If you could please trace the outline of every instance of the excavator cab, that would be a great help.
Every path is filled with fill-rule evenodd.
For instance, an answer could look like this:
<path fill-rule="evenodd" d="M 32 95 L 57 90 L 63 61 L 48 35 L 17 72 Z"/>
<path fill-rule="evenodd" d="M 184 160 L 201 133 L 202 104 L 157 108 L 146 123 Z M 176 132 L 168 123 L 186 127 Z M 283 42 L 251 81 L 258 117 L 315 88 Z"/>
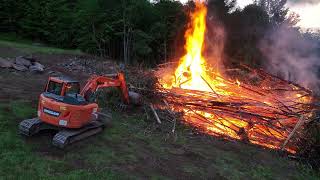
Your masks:
<path fill-rule="evenodd" d="M 87 124 L 96 119 L 95 111 L 97 112 L 98 105 L 95 103 L 90 103 L 86 101 L 84 97 L 80 93 L 80 82 L 66 77 L 50 77 L 45 87 L 44 92 L 40 95 L 38 109 L 38 116 L 42 121 L 55 126 L 70 128 L 79 128 Z"/>
<path fill-rule="evenodd" d="M 80 92 L 80 83 L 77 81 L 64 77 L 50 77 L 46 87 L 45 92 L 51 93 L 60 96 L 64 96 L 70 94 L 79 94 Z"/>
<path fill-rule="evenodd" d="M 52 99 L 59 101 L 61 101 L 67 104 L 74 105 L 83 105 L 87 103 L 85 99 L 80 95 L 80 84 L 78 81 L 70 79 L 71 78 L 61 77 L 50 77 L 46 86 L 44 93 L 45 96 Z"/>

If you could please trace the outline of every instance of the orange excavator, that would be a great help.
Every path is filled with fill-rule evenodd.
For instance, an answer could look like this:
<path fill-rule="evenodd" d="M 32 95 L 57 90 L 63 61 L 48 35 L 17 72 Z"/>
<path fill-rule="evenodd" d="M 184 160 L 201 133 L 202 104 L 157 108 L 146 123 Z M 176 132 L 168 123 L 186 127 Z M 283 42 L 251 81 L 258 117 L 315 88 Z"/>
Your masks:
<path fill-rule="evenodd" d="M 80 140 L 96 134 L 102 131 L 105 124 L 98 119 L 99 112 L 98 105 L 92 98 L 97 90 L 102 88 L 117 87 L 121 92 L 124 103 L 129 105 L 129 94 L 123 73 L 119 73 L 103 76 L 92 76 L 87 82 L 83 89 L 80 91 L 80 82 L 66 77 L 50 77 L 45 87 L 44 91 L 40 96 L 38 105 L 37 118 L 23 120 L 19 125 L 19 133 L 23 135 L 30 136 L 34 135 L 42 130 L 56 130 L 59 132 L 54 136 L 52 144 L 60 148 L 63 148 L 67 145 Z"/>

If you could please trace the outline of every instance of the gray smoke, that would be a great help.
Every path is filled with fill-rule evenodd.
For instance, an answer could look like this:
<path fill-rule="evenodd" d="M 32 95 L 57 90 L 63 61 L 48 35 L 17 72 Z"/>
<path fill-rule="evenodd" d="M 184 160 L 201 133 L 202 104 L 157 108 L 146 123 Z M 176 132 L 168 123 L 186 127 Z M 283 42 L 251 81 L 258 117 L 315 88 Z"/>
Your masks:
<path fill-rule="evenodd" d="M 207 61 L 210 65 L 212 67 L 217 70 L 219 70 L 223 69 L 223 65 L 222 62 L 224 49 L 225 41 L 225 30 L 222 24 L 217 18 L 213 16 L 209 16 L 207 22 L 207 28 L 205 40 L 205 46 L 204 55 Z"/>
<path fill-rule="evenodd" d="M 293 4 L 316 4 L 320 3 L 320 0 L 288 0 L 288 3 Z"/>
<path fill-rule="evenodd" d="M 298 31 L 287 27 L 283 27 L 273 32 L 270 32 L 266 38 L 262 41 L 260 45 L 260 49 L 263 54 L 267 60 L 265 63 L 266 69 L 270 72 L 285 79 L 299 84 L 305 87 L 313 90 L 319 92 L 319 87 L 320 81 L 317 74 L 319 70 L 320 65 L 320 61 L 319 50 L 319 42 L 309 40 L 301 35 Z"/>

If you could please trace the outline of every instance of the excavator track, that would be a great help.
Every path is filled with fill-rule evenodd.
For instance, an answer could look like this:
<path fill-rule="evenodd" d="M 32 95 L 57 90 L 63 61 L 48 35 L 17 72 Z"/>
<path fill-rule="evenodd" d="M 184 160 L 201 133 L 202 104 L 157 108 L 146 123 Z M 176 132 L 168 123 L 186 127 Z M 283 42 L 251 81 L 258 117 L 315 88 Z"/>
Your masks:
<path fill-rule="evenodd" d="M 58 129 L 55 127 L 50 125 L 43 122 L 38 118 L 34 118 L 32 119 L 27 119 L 22 121 L 19 125 L 19 134 L 21 134 L 27 136 L 32 136 L 42 130 L 49 129 Z"/>
<path fill-rule="evenodd" d="M 65 129 L 58 132 L 54 137 L 52 143 L 55 146 L 62 149 L 68 145 L 94 135 L 102 131 L 104 126 L 104 124 L 98 121 L 94 121 L 84 127 L 79 129 Z"/>
<path fill-rule="evenodd" d="M 59 131 L 54 137 L 52 143 L 55 146 L 59 148 L 63 148 L 66 146 L 75 142 L 86 138 L 94 135 L 102 131 L 104 126 L 103 122 L 98 121 L 94 121 L 82 128 L 78 129 L 62 129 L 58 127 L 42 122 L 39 118 L 34 118 L 32 119 L 27 119 L 22 121 L 19 125 L 19 134 L 21 134 L 27 136 L 32 136 L 38 133 L 39 131 L 47 129 L 59 130 Z"/>

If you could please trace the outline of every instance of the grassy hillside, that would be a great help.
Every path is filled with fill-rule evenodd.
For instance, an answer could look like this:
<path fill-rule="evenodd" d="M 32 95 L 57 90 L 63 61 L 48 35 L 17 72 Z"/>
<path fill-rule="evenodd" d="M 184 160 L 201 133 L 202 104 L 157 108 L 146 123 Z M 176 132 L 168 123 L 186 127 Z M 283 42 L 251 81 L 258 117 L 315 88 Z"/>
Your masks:
<path fill-rule="evenodd" d="M 55 54 L 81 54 L 81 51 L 79 50 L 66 50 L 57 48 L 49 47 L 44 46 L 40 44 L 27 44 L 15 42 L 0 40 L 0 46 L 13 47 L 20 50 L 23 53 L 36 53 Z"/>
<path fill-rule="evenodd" d="M 59 48 L 49 47 L 39 43 L 37 43 L 19 38 L 10 34 L 0 34 L 0 47 L 2 50 L 0 54 L 0 57 L 13 57 L 17 55 L 23 55 L 36 53 L 49 54 L 69 54 L 80 55 L 83 53 L 79 50 L 67 50 Z"/>

